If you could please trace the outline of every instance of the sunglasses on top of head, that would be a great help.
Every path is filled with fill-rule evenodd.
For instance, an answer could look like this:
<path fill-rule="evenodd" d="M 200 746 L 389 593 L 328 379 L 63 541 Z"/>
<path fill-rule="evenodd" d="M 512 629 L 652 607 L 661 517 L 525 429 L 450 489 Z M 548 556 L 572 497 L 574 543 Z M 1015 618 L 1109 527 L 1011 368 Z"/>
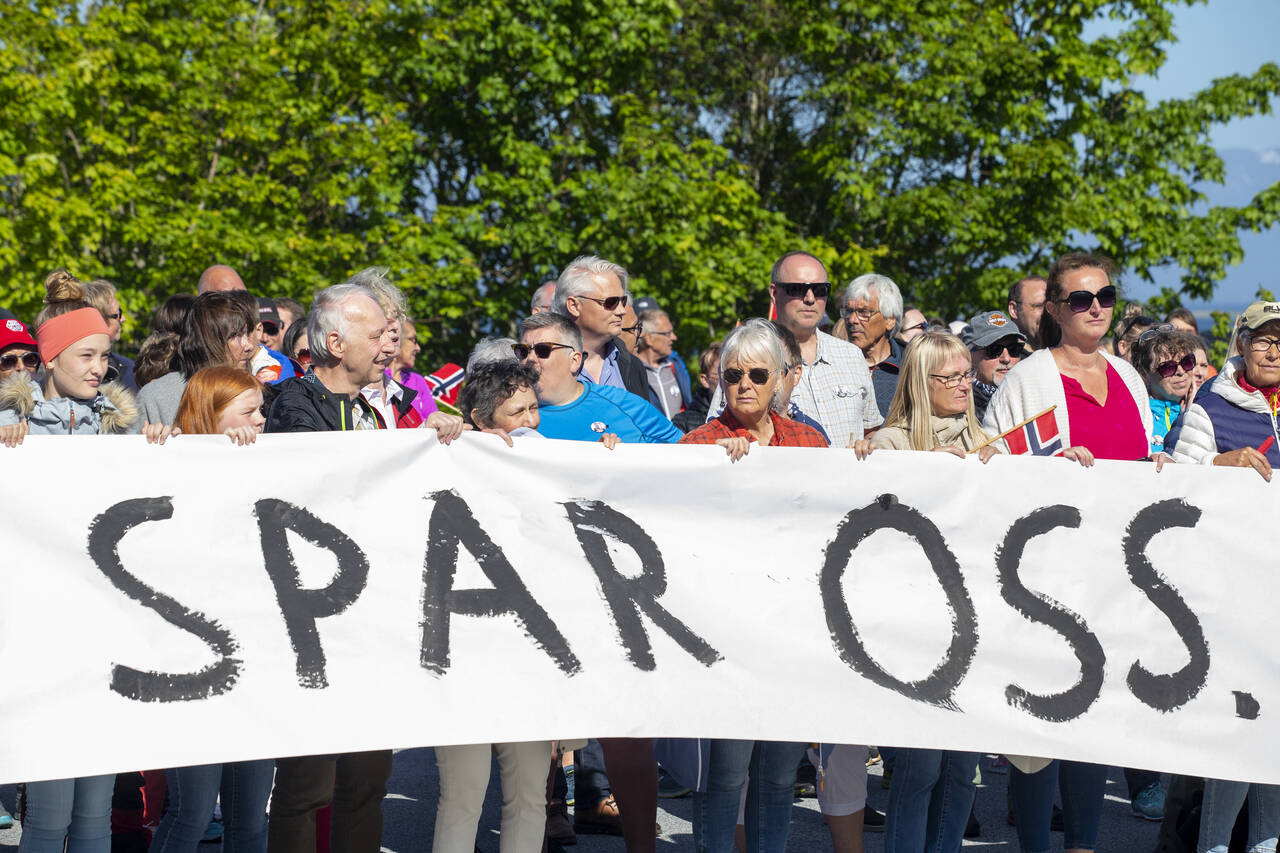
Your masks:
<path fill-rule="evenodd" d="M 826 282 L 774 282 L 775 286 L 783 290 L 789 298 L 802 298 L 808 290 L 812 290 L 816 299 L 823 299 L 827 297 L 830 291 L 830 284 Z"/>
<path fill-rule="evenodd" d="M 1090 309 L 1095 299 L 1101 308 L 1112 308 L 1117 302 L 1117 291 L 1114 285 L 1107 285 L 1095 293 L 1085 290 L 1072 291 L 1066 298 L 1053 300 L 1058 303 L 1065 303 L 1073 313 L 1082 313 Z"/>
<path fill-rule="evenodd" d="M 21 364 L 23 368 L 29 371 L 35 371 L 40 362 L 38 353 L 30 352 L 19 354 L 11 354 L 0 356 L 0 370 L 10 371 L 16 369 Z"/>

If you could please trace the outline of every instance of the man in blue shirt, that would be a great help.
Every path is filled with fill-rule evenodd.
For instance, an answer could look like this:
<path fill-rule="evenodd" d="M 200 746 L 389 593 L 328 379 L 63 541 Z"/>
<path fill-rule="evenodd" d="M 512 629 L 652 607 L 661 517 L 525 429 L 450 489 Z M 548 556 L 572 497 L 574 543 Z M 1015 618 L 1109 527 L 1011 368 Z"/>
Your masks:
<path fill-rule="evenodd" d="M 675 443 L 683 434 L 648 401 L 621 388 L 584 381 L 578 375 L 584 355 L 582 338 L 577 326 L 565 316 L 550 311 L 529 317 L 522 323 L 522 344 L 517 353 L 540 374 L 535 390 L 538 398 L 541 421 L 538 431 L 547 438 L 598 441 L 605 434 L 617 435 L 623 443 Z"/>

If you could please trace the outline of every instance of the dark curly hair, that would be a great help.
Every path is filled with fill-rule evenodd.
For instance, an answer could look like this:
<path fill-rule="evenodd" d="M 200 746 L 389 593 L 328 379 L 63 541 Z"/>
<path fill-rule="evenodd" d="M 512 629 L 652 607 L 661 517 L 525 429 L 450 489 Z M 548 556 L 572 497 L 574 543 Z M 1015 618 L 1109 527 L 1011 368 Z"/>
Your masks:
<path fill-rule="evenodd" d="M 537 370 L 513 359 L 480 364 L 468 375 L 460 393 L 458 405 L 466 422 L 477 428 L 492 427 L 495 409 L 522 388 L 533 388 L 538 378 Z"/>

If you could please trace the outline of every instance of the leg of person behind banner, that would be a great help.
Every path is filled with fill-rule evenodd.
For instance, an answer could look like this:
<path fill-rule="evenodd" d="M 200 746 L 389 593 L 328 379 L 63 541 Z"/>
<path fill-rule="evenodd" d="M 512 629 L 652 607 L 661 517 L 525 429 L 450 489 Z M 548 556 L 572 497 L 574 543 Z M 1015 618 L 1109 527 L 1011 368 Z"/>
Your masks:
<path fill-rule="evenodd" d="M 546 741 L 495 744 L 501 776 L 502 802 L 500 853 L 521 853 L 538 849 L 544 836 L 546 763 L 551 753 L 551 743 Z"/>
<path fill-rule="evenodd" d="M 223 773 L 223 764 L 212 764 L 172 768 L 166 771 L 167 788 L 169 803 L 159 823 L 150 848 L 155 853 L 195 853 L 208 825 L 217 801 Z"/>
<path fill-rule="evenodd" d="M 277 759 L 268 830 L 268 849 L 273 853 L 316 853 L 316 811 L 330 803 L 334 795 L 337 760 L 331 756 L 303 756 Z"/>
<path fill-rule="evenodd" d="M 796 772 L 807 745 L 801 742 L 757 741 L 751 757 L 745 819 L 747 851 L 758 850 L 762 853 L 784 853 L 788 836 Z"/>
<path fill-rule="evenodd" d="M 486 743 L 434 747 L 434 752 L 438 771 L 440 792 L 437 807 L 432 851 L 442 853 L 471 853 L 476 847 L 476 836 L 490 774 L 492 745 Z"/>
<path fill-rule="evenodd" d="M 388 781 L 391 775 L 393 754 L 391 750 L 374 751 L 344 754 L 337 757 L 336 781 L 333 792 L 333 817 L 331 827 L 331 853 L 377 853 L 381 850 L 382 816 L 381 804 L 386 795 Z"/>
<path fill-rule="evenodd" d="M 224 826 L 222 853 L 266 853 L 268 820 L 266 810 L 274 773 L 275 761 L 270 759 L 224 763 L 220 789 Z"/>
<path fill-rule="evenodd" d="M 652 738 L 601 738 L 600 742 L 605 758 L 605 765 L 617 801 L 627 853 L 652 853 L 656 850 L 657 766 Z"/>

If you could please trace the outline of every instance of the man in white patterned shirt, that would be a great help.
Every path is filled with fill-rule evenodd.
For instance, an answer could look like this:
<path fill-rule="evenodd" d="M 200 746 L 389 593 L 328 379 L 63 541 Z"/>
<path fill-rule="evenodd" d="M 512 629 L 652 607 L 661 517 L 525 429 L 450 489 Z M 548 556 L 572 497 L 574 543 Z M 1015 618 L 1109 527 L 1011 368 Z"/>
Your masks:
<path fill-rule="evenodd" d="M 778 258 L 771 271 L 770 293 L 777 308 L 777 322 L 791 331 L 799 344 L 804 362 L 804 371 L 791 399 L 806 415 L 821 424 L 834 446 L 848 446 L 878 428 L 884 422 L 876 405 L 871 376 L 862 352 L 855 346 L 817 330 L 825 311 L 830 285 L 825 267 L 818 258 L 804 251 L 791 251 Z M 717 387 L 709 409 L 711 418 L 723 409 L 723 391 Z"/>

